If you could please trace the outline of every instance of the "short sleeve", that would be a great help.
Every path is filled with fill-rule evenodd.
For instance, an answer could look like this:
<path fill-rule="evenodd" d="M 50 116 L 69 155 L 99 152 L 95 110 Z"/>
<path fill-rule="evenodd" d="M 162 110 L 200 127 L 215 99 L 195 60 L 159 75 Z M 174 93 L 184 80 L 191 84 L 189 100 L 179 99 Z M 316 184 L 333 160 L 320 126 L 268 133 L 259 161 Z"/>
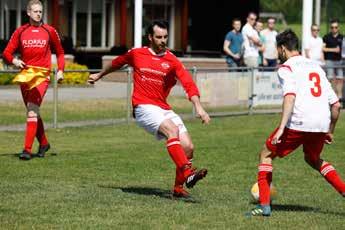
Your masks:
<path fill-rule="evenodd" d="M 232 33 L 230 32 L 226 34 L 225 39 L 226 40 L 231 42 L 232 40 Z"/>
<path fill-rule="evenodd" d="M 278 76 L 280 83 L 282 87 L 283 93 L 284 96 L 289 95 L 296 95 L 297 91 L 295 75 L 294 75 L 290 66 L 286 65 L 281 65 L 278 70 Z"/>
<path fill-rule="evenodd" d="M 329 81 L 327 80 L 325 84 L 325 86 L 326 90 L 325 90 L 327 95 L 328 101 L 329 104 L 332 105 L 339 101 L 339 100 L 331 85 Z"/>

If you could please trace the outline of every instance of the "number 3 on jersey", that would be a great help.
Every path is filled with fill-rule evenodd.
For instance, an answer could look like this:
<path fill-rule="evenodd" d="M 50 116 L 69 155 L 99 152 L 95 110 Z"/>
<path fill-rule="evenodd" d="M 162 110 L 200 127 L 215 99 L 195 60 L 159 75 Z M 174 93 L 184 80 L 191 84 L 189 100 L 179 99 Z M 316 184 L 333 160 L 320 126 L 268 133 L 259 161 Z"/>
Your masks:
<path fill-rule="evenodd" d="M 314 83 L 314 87 L 312 88 L 310 88 L 311 93 L 314 97 L 318 97 L 321 96 L 322 91 L 321 93 L 320 77 L 318 73 L 314 72 L 313 72 L 309 74 L 309 80 L 313 82 Z"/>

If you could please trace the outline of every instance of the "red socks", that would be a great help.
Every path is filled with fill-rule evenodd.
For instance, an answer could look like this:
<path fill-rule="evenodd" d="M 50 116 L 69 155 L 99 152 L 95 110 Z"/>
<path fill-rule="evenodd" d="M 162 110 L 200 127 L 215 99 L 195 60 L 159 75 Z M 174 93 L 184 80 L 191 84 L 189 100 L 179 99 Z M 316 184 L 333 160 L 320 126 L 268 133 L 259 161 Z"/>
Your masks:
<path fill-rule="evenodd" d="M 185 183 L 185 178 L 183 172 L 184 171 L 176 167 L 176 170 L 175 185 L 173 186 L 178 187 L 183 187 L 184 181 Z M 190 159 L 188 159 L 190 165 L 192 164 Z"/>
<path fill-rule="evenodd" d="M 181 180 L 183 175 L 183 183 L 187 177 L 192 173 L 190 166 L 191 165 L 187 158 L 178 138 L 170 138 L 167 142 L 166 144 L 169 154 L 177 167 L 177 174 L 180 174 L 178 171 L 180 170 L 182 174 L 177 177 Z"/>
<path fill-rule="evenodd" d="M 272 172 L 273 168 L 271 164 L 259 164 L 258 169 L 258 176 L 259 196 L 259 200 L 261 205 L 269 205 L 270 203 L 270 185 L 272 181 Z"/>
<path fill-rule="evenodd" d="M 344 196 L 345 196 L 345 184 L 341 179 L 337 173 L 335 169 L 331 164 L 328 163 L 326 164 L 320 168 L 320 172 L 324 177 L 327 181 L 329 183 L 341 194 Z"/>
<path fill-rule="evenodd" d="M 31 153 L 32 149 L 32 146 L 36 135 L 37 129 L 37 124 L 38 120 L 37 117 L 27 117 L 27 122 L 25 139 L 24 150 L 25 150 L 30 153 Z"/>
<path fill-rule="evenodd" d="M 38 142 L 39 140 L 40 146 L 44 146 L 48 145 L 48 141 L 46 137 L 44 127 L 43 121 L 40 116 L 39 118 L 38 116 L 37 127 L 37 131 L 36 135 Z"/>

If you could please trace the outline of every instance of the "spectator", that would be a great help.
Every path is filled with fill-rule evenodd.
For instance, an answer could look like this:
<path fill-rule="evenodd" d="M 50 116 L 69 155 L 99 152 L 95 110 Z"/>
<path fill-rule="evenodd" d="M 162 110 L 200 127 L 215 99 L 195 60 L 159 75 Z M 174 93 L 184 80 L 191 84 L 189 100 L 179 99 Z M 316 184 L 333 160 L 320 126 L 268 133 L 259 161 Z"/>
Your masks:
<path fill-rule="evenodd" d="M 247 19 L 247 23 L 245 25 L 242 29 L 242 33 L 244 41 L 244 62 L 247 67 L 258 67 L 258 63 L 259 49 L 262 45 L 260 41 L 259 36 L 257 32 L 253 27 L 255 24 L 257 17 L 256 13 L 250 12 L 248 15 Z"/>
<path fill-rule="evenodd" d="M 343 79 L 343 73 L 342 68 L 336 67 L 341 65 L 341 51 L 343 36 L 339 31 L 339 19 L 332 19 L 330 25 L 331 23 L 331 32 L 327 34 L 323 37 L 323 49 L 327 71 L 327 76 L 332 82 L 333 87 L 339 99 L 342 99 Z"/>
<path fill-rule="evenodd" d="M 305 56 L 310 59 L 313 60 L 321 65 L 324 65 L 323 42 L 322 39 L 323 38 L 319 37 L 319 33 L 320 29 L 319 29 L 318 25 L 314 24 L 311 26 L 311 36 L 305 45 Z"/>
<path fill-rule="evenodd" d="M 265 40 L 264 36 L 262 36 L 260 32 L 263 30 L 263 22 L 259 19 L 258 19 L 255 24 L 255 29 L 257 32 L 259 36 L 260 42 L 263 44 L 260 48 L 259 46 L 259 51 L 258 62 L 259 66 L 260 66 L 264 65 L 263 60 L 263 53 L 265 50 Z"/>
<path fill-rule="evenodd" d="M 226 55 L 226 64 L 227 62 L 229 68 L 234 67 L 236 67 L 240 66 L 241 58 L 241 53 L 243 42 L 243 37 L 241 31 L 240 33 L 241 27 L 241 20 L 237 18 L 236 18 L 232 20 L 232 25 L 233 29 L 227 33 L 224 40 L 223 49 Z"/>
<path fill-rule="evenodd" d="M 262 31 L 261 30 L 261 34 L 264 38 L 265 42 L 265 49 L 263 53 L 263 58 L 264 58 L 263 62 L 265 66 L 270 67 L 274 67 L 277 65 L 277 61 L 278 57 L 276 46 L 276 37 L 278 33 L 275 29 L 275 18 L 270 17 L 267 21 L 267 28 Z"/>

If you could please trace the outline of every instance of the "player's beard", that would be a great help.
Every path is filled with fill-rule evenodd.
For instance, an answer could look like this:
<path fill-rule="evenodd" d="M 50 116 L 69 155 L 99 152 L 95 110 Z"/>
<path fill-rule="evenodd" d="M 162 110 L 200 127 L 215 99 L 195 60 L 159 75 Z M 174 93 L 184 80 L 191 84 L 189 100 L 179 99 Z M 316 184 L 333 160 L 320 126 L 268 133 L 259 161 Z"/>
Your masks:
<path fill-rule="evenodd" d="M 284 50 L 280 51 L 282 52 L 278 52 L 278 57 L 280 61 L 280 63 L 284 63 L 287 59 L 286 54 Z"/>

